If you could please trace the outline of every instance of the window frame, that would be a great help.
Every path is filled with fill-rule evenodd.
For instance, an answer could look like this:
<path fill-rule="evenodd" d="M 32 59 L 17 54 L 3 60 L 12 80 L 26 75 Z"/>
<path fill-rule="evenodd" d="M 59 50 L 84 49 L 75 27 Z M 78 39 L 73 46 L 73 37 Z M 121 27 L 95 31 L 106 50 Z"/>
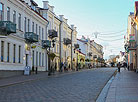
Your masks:
<path fill-rule="evenodd" d="M 14 9 L 13 14 L 13 23 L 17 24 L 16 23 L 16 11 Z"/>
<path fill-rule="evenodd" d="M 10 21 L 10 7 L 7 7 L 7 21 Z"/>
<path fill-rule="evenodd" d="M 18 29 L 21 30 L 21 14 L 19 12 L 18 17 Z"/>

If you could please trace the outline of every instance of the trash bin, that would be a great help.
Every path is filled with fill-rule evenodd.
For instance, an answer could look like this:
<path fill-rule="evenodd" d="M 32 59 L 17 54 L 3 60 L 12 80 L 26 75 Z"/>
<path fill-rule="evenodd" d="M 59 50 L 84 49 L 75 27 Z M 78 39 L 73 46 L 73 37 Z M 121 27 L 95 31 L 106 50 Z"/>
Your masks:
<path fill-rule="evenodd" d="M 24 75 L 30 75 L 30 66 L 26 66 L 24 70 Z"/>

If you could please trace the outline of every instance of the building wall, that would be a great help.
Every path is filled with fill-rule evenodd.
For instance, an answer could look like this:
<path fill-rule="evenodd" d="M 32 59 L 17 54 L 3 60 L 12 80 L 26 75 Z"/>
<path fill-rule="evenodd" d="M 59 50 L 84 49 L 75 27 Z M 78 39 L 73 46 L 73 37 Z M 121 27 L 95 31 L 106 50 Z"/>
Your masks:
<path fill-rule="evenodd" d="M 16 22 L 13 23 L 16 23 L 17 34 L 16 32 L 15 34 L 13 33 L 11 34 L 4 39 L 0 39 L 0 43 L 2 41 L 4 41 L 5 46 L 4 51 L 4 62 L 0 62 L 0 70 L 24 70 L 24 68 L 26 65 L 26 54 L 28 54 L 28 60 L 27 58 L 28 63 L 28 67 L 29 65 L 32 69 L 32 50 L 34 50 L 34 52 L 39 52 L 41 57 L 42 52 L 44 54 L 44 58 L 43 67 L 42 64 L 41 65 L 43 59 L 38 55 L 38 62 L 40 62 L 40 65 L 36 66 L 38 67 L 38 71 L 42 71 L 46 70 L 45 61 L 46 63 L 45 58 L 46 52 L 41 46 L 41 40 L 45 40 L 46 38 L 46 28 L 47 20 L 46 20 L 37 13 L 30 8 L 27 4 L 19 0 L 11 0 L 13 1 L 5 0 L 0 0 L 0 2 L 4 4 L 4 21 L 8 20 L 7 19 L 7 7 L 11 8 L 10 9 L 10 21 L 12 21 L 13 22 L 13 11 L 16 11 Z M 32 31 L 32 25 L 34 21 L 34 33 L 36 33 L 36 23 L 37 25 L 37 35 L 39 35 L 39 42 L 37 43 L 35 43 L 36 48 L 32 49 L 31 46 L 34 44 L 29 44 L 25 42 L 24 36 L 25 32 L 33 32 Z M 10 43 L 10 63 L 7 63 L 6 61 L 7 43 Z M 12 60 L 13 54 L 13 44 L 17 45 L 16 46 L 16 56 L 15 63 L 13 63 L 13 58 Z M 21 63 L 18 63 L 19 45 L 20 47 L 21 45 Z M 19 20 L 18 15 L 21 14 L 21 29 L 19 29 L 19 23 L 18 25 Z M 26 31 L 25 30 L 25 16 L 27 20 L 26 28 Z M 29 27 L 28 29 L 28 19 L 30 20 Z M 40 32 L 39 34 L 39 26 L 41 27 Z M 36 65 L 36 61 L 34 61 L 34 66 Z M 28 46 L 29 50 L 26 49 L 26 46 Z M 42 27 L 43 29 L 43 37 L 42 34 Z M 34 60 L 36 60 L 35 58 L 34 56 Z M 26 2 L 28 2 L 27 0 Z"/>

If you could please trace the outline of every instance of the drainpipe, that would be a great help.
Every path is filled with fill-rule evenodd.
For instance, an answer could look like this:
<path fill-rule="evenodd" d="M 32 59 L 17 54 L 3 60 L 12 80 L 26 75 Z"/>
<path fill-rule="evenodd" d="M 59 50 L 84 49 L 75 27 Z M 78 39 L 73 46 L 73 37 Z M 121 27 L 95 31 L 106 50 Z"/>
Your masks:
<path fill-rule="evenodd" d="M 46 64 L 46 72 L 47 70 L 48 64 L 47 60 L 48 58 L 47 51 L 46 49 L 46 54 L 45 58 Z M 46 26 L 46 41 L 48 38 L 47 39 L 48 34 L 48 30 L 49 20 Z"/>
<path fill-rule="evenodd" d="M 61 39 L 62 41 L 61 36 L 61 27 L 62 21 L 60 21 L 59 30 L 59 54 L 60 62 L 59 67 L 60 65 L 59 69 L 60 67 L 59 71 L 62 71 L 61 64 L 62 61 L 61 60 L 62 57 L 61 52 L 61 41 L 62 43 Z"/>
<path fill-rule="evenodd" d="M 72 53 L 73 55 L 72 46 L 72 38 L 73 34 L 73 30 L 72 28 L 71 37 L 71 69 L 73 69 L 73 63 L 72 58 L 73 60 L 73 56 Z"/>

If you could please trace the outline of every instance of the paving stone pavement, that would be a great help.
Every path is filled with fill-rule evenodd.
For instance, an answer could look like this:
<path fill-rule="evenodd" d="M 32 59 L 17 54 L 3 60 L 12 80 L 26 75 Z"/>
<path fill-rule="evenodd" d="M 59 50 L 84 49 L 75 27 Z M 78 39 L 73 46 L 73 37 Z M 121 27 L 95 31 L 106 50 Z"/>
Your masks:
<path fill-rule="evenodd" d="M 0 102 L 94 102 L 97 96 L 100 92 L 106 83 L 111 77 L 115 71 L 117 69 L 105 68 L 100 68 L 102 69 L 90 70 L 84 71 L 65 75 L 48 77 L 49 78 L 44 78 L 39 80 L 22 83 L 0 88 Z"/>
<path fill-rule="evenodd" d="M 106 102 L 138 102 L 138 73 L 136 73 L 132 71 L 125 70 L 122 68 L 120 73 L 117 74 L 110 87 L 107 95 Z"/>

